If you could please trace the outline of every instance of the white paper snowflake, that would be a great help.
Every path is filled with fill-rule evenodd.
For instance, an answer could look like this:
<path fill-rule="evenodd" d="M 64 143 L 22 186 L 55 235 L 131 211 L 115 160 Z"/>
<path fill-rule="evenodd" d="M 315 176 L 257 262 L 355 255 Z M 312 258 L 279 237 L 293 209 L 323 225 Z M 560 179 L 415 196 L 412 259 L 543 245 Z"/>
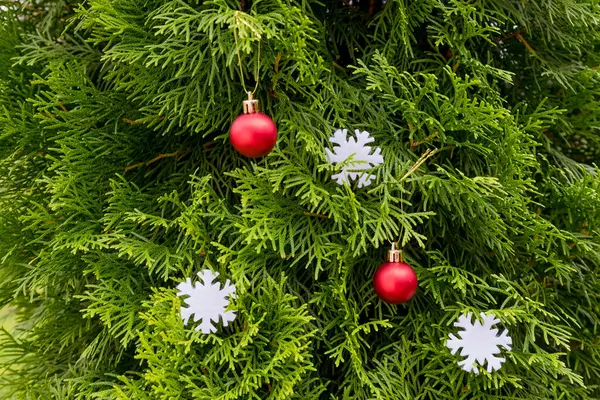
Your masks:
<path fill-rule="evenodd" d="M 223 325 L 227 326 L 229 322 L 234 321 L 236 316 L 234 311 L 224 311 L 229 303 L 228 297 L 231 297 L 235 291 L 235 286 L 227 279 L 222 290 L 219 282 L 213 283 L 219 274 L 207 269 L 197 273 L 203 283 L 192 284 L 191 279 L 187 278 L 185 282 L 180 283 L 177 287 L 178 291 L 178 296 L 190 296 L 183 301 L 188 306 L 187 308 L 181 307 L 181 314 L 184 324 L 187 324 L 190 319 L 193 321 L 202 321 L 195 329 L 207 334 L 216 332 L 215 324 L 222 318 Z"/>
<path fill-rule="evenodd" d="M 381 154 L 381 149 L 377 147 L 371 155 L 371 147 L 366 145 L 375 141 L 368 132 L 364 131 L 355 130 L 356 141 L 353 136 L 347 137 L 347 129 L 338 129 L 330 139 L 331 142 L 337 144 L 334 148 L 334 152 L 326 149 L 326 154 L 330 163 L 342 163 L 352 156 L 352 160 L 342 167 L 342 169 L 339 173 L 332 176 L 340 185 L 348 183 L 350 179 L 354 180 L 359 178 L 358 185 L 359 188 L 370 185 L 375 178 L 375 176 L 364 171 L 381 164 L 385 161 Z"/>
<path fill-rule="evenodd" d="M 447 347 L 455 354 L 462 348 L 460 355 L 468 357 L 458 363 L 465 371 L 479 374 L 475 364 L 475 360 L 481 367 L 486 360 L 487 362 L 487 372 L 492 372 L 499 369 L 505 360 L 504 358 L 495 356 L 501 352 L 499 346 L 502 346 L 508 350 L 511 350 L 512 339 L 508 335 L 507 329 L 498 335 L 499 330 L 492 327 L 501 321 L 492 315 L 487 315 L 482 312 L 481 317 L 483 324 L 477 320 L 473 323 L 471 323 L 473 315 L 470 313 L 466 316 L 462 315 L 454 325 L 465 330 L 459 332 L 460 339 L 450 333 Z"/>

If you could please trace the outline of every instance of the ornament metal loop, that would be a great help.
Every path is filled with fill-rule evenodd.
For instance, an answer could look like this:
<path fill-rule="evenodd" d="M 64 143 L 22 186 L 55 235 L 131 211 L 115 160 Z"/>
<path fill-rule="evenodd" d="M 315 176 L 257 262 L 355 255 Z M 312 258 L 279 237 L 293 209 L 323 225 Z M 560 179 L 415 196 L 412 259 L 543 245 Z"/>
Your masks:
<path fill-rule="evenodd" d="M 397 242 L 392 242 L 391 247 L 391 248 L 388 252 L 388 256 L 387 261 L 389 262 L 393 262 L 397 263 L 399 262 L 403 262 L 403 259 L 402 250 L 397 248 L 398 244 Z"/>
<path fill-rule="evenodd" d="M 259 111 L 259 101 L 253 98 L 253 93 L 251 92 L 247 92 L 248 94 L 248 100 L 243 101 L 243 110 L 244 114 L 249 114 L 258 113 Z"/>

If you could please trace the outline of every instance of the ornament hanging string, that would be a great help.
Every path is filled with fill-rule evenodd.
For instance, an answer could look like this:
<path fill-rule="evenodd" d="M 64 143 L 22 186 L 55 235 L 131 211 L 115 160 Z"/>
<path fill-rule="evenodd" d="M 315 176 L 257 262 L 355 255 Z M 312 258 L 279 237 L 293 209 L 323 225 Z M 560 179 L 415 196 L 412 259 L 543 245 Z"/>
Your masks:
<path fill-rule="evenodd" d="M 234 36 L 240 74 L 241 83 L 248 96 L 247 100 L 242 102 L 243 110 L 243 114 L 236 117 L 231 126 L 229 135 L 229 139 L 233 147 L 241 154 L 249 158 L 257 158 L 265 156 L 276 146 L 277 140 L 277 127 L 271 118 L 267 115 L 259 111 L 259 101 L 253 98 L 254 93 L 256 92 L 260 83 L 261 47 L 261 37 L 260 33 L 246 18 L 250 18 L 248 14 L 238 11 L 235 14 Z M 255 86 L 253 91 L 247 91 L 238 35 L 238 32 L 243 40 L 250 36 L 249 49 L 252 50 L 252 44 L 253 40 L 257 41 L 258 48 L 256 69 L 255 72 Z M 244 30 L 237 31 L 242 25 L 246 25 Z"/>
<path fill-rule="evenodd" d="M 399 251 L 399 261 L 404 263 L 403 254 L 404 237 L 405 229 L 404 224 L 401 224 L 401 228 L 399 238 L 399 242 L 400 246 Z M 404 183 L 402 183 L 401 190 L 401 208 L 402 218 L 404 218 Z M 396 242 L 392 243 L 392 249 L 396 243 L 395 243 Z"/>
<path fill-rule="evenodd" d="M 401 211 L 404 215 L 404 181 L 414 172 L 429 158 L 436 154 L 440 150 L 436 148 L 435 150 L 427 149 L 420 157 L 415 163 L 400 180 L 401 185 Z M 403 250 L 405 231 L 405 226 L 402 224 L 398 242 L 389 242 L 394 250 L 399 244 L 399 252 L 400 262 L 404 262 L 403 255 Z"/>
<path fill-rule="evenodd" d="M 261 49 L 260 34 L 251 26 L 240 17 L 240 11 L 236 11 L 235 16 L 236 22 L 241 23 L 248 26 L 252 32 L 257 36 L 258 42 L 257 65 L 255 75 L 255 86 L 252 92 L 247 90 L 242 66 L 242 62 L 240 53 L 238 37 L 236 28 L 233 30 L 237 56 L 238 60 L 238 64 L 242 85 L 246 93 L 254 95 L 258 89 L 260 78 L 260 71 Z"/>
<path fill-rule="evenodd" d="M 399 235 L 398 242 L 391 242 L 392 251 L 397 250 L 399 253 L 399 262 L 404 262 L 403 254 L 404 236 L 406 230 L 404 225 L 405 224 L 401 223 Z M 401 208 L 402 218 L 404 218 L 404 183 L 403 180 L 400 188 L 401 190 Z"/>

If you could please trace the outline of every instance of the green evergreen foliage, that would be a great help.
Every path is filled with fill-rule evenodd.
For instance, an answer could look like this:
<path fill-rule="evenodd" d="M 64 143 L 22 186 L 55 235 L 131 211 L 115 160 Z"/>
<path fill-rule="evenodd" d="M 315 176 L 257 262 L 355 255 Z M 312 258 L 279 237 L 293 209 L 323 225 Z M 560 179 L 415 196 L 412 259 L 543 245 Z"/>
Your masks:
<path fill-rule="evenodd" d="M 0 334 L 2 396 L 13 399 L 340 399 L 600 399 L 600 181 L 596 164 L 600 158 L 600 56 L 600 3 L 596 0 L 318 0 L 89 0 L 80 3 L 64 0 L 0 1 L 0 304 L 18 308 L 18 330 Z M 501 371 L 476 375 L 463 372 L 444 344 L 458 315 L 492 311 L 512 335 L 513 346 Z M 175 285 L 207 267 L 236 283 L 236 322 L 207 336 L 183 325 Z M 386 163 L 374 169 L 377 179 L 369 188 L 335 184 L 324 150 L 336 128 L 367 130 L 381 149 Z M 260 104 L 279 126 L 277 149 L 263 159 L 249 160 L 236 153 L 227 141 L 228 130 L 257 74 Z M 420 280 L 418 293 L 408 305 L 392 306 L 378 301 L 370 282 L 391 241 L 399 239 Z M 246 89 L 242 84 L 236 48 L 240 53 Z"/>

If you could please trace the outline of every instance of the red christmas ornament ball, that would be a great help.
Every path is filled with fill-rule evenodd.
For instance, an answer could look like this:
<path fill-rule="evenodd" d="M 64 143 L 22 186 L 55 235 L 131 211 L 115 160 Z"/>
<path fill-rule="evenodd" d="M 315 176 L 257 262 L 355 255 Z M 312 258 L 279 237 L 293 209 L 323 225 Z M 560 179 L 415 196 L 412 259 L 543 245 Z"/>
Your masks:
<path fill-rule="evenodd" d="M 265 114 L 256 112 L 238 116 L 234 121 L 231 127 L 230 134 L 230 142 L 237 151 L 243 155 L 250 158 L 256 158 L 261 157 L 267 154 L 275 147 L 277 139 L 277 129 L 275 124 L 271 118 Z"/>
<path fill-rule="evenodd" d="M 373 285 L 376 293 L 380 299 L 388 303 L 395 304 L 400 304 L 408 302 L 414 295 L 418 286 L 418 278 L 411 266 L 403 262 L 386 262 L 379 266 L 373 277 Z"/>

